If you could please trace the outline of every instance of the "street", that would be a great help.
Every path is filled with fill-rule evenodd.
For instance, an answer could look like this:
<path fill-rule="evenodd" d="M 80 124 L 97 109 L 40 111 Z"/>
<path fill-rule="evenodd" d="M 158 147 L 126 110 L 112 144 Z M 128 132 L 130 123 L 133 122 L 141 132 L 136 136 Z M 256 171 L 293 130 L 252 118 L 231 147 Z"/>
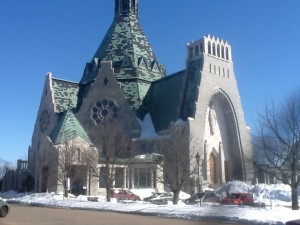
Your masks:
<path fill-rule="evenodd" d="M 222 225 L 227 224 L 220 222 L 196 221 L 176 219 L 158 217 L 152 216 L 148 216 L 128 214 L 95 211 L 66 209 L 54 209 L 50 208 L 36 207 L 16 205 L 11 205 L 11 210 L 6 218 L 0 218 L 0 224 L 3 225 L 129 225 L 127 224 L 134 225 L 154 225 L 209 225 Z"/>

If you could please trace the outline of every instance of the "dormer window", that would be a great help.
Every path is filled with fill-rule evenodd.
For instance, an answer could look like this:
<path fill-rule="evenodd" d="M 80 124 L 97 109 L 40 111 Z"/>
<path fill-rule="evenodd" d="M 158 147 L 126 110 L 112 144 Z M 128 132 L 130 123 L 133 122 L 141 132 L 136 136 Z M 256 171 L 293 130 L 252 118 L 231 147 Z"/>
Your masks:
<path fill-rule="evenodd" d="M 158 65 L 156 61 L 155 60 L 152 64 L 152 71 L 159 72 L 160 72 L 159 66 Z"/>
<path fill-rule="evenodd" d="M 141 68 L 147 69 L 146 59 L 145 61 L 144 57 L 140 57 L 138 61 L 138 65 L 140 69 Z"/>

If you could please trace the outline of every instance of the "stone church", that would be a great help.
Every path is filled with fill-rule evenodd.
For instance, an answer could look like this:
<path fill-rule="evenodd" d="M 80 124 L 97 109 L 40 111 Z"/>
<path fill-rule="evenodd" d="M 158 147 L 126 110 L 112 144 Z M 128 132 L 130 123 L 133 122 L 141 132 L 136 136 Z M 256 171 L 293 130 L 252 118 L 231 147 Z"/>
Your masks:
<path fill-rule="evenodd" d="M 197 185 L 217 185 L 232 180 L 242 180 L 250 183 L 254 175 L 251 164 L 252 152 L 250 130 L 246 125 L 233 66 L 231 47 L 228 42 L 210 35 L 205 36 L 199 40 L 187 44 L 186 68 L 174 74 L 167 75 L 165 66 L 159 63 L 143 31 L 138 19 L 138 0 L 115 0 L 114 19 L 106 35 L 91 60 L 85 67 L 82 78 L 79 82 L 72 82 L 53 77 L 51 73 L 47 74 L 32 137 L 32 142 L 28 152 L 29 168 L 35 180 L 35 192 L 62 191 L 65 185 L 59 182 L 58 170 L 59 150 L 70 140 L 77 146 L 77 165 L 80 165 L 80 155 L 83 149 L 98 148 L 102 143 L 101 134 L 105 121 L 113 121 L 135 149 L 134 159 L 130 165 L 118 167 L 116 173 L 122 174 L 122 180 L 115 183 L 115 187 L 134 188 L 155 188 L 160 191 L 165 187 L 158 182 L 157 175 L 158 163 L 155 159 L 156 153 L 162 154 L 161 148 L 161 142 L 173 142 L 180 139 L 184 143 L 181 147 L 186 149 L 186 154 L 191 157 L 187 164 L 191 168 L 198 165 L 198 174 L 191 175 L 189 184 L 184 185 L 185 191 L 192 193 L 197 191 Z M 97 194 L 101 192 L 101 180 L 84 176 L 77 183 L 79 189 L 89 189 L 89 194 Z M 172 154 L 173 149 L 166 149 L 165 154 Z M 200 162 L 196 160 L 195 155 L 200 156 Z M 103 166 L 99 159 L 99 170 Z"/>

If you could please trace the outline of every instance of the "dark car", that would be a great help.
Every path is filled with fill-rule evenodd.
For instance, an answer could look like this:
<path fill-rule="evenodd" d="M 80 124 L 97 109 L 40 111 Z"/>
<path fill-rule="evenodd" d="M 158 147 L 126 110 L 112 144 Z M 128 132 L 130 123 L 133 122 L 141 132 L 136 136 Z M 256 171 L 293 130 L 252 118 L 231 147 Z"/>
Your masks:
<path fill-rule="evenodd" d="M 9 213 L 10 207 L 8 203 L 2 199 L 0 197 L 0 217 L 4 217 Z"/>
<path fill-rule="evenodd" d="M 116 198 L 118 200 L 131 200 L 135 201 L 140 200 L 140 196 L 136 195 L 130 191 L 128 190 L 112 190 L 111 196 L 112 198 Z"/>
<path fill-rule="evenodd" d="M 215 192 L 211 191 L 207 192 L 205 192 L 197 193 L 192 196 L 184 201 L 187 204 L 196 204 L 200 202 L 201 199 L 201 203 L 205 202 L 209 202 L 214 203 L 219 202 L 220 198 L 219 197 Z"/>
<path fill-rule="evenodd" d="M 254 206 L 254 201 L 253 194 L 249 193 L 231 193 L 225 198 L 221 199 L 220 203 L 222 204 L 226 204 L 243 205 L 247 205 Z"/>

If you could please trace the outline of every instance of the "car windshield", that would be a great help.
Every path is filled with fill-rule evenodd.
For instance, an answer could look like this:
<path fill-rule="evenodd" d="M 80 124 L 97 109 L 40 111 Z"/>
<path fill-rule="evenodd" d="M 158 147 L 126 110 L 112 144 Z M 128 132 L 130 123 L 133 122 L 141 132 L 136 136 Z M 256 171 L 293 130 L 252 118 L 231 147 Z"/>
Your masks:
<path fill-rule="evenodd" d="M 231 199 L 238 199 L 240 196 L 240 194 L 232 194 L 228 197 Z"/>

